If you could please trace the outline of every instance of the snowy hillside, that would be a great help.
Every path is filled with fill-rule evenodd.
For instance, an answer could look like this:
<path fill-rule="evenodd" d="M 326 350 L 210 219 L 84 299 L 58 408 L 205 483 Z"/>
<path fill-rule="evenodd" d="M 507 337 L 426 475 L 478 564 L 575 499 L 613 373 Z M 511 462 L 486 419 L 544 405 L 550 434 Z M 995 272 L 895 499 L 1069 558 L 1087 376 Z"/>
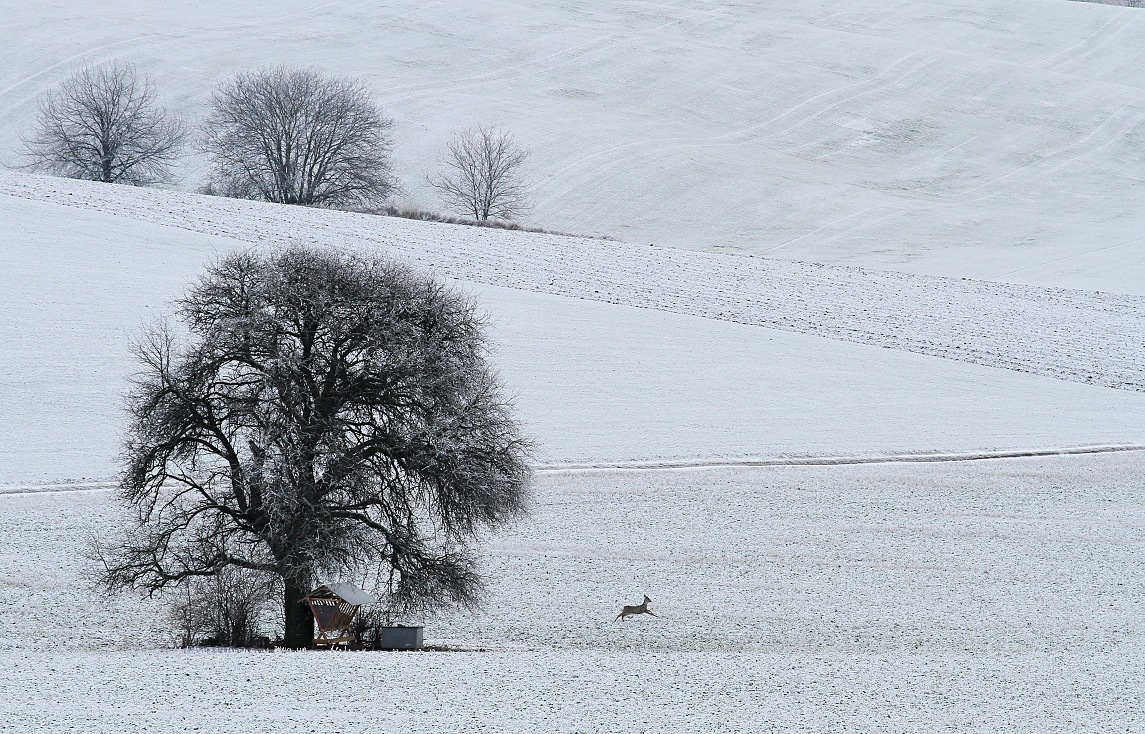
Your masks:
<path fill-rule="evenodd" d="M 277 63 L 304 64 L 365 79 L 395 120 L 396 159 L 410 200 L 436 206 L 423 178 L 451 130 L 483 122 L 510 127 L 531 148 L 537 224 L 566 231 L 609 234 L 633 243 L 737 251 L 792 259 L 1141 294 L 1145 287 L 1145 11 L 1058 0 L 869 0 L 617 3 L 504 0 L 495 3 L 256 0 L 252 2 L 139 3 L 127 0 L 48 4 L 1 1 L 0 160 L 16 161 L 12 150 L 32 117 L 36 97 L 83 64 L 114 59 L 134 62 L 154 75 L 166 101 L 196 122 L 215 84 L 237 69 Z M 185 189 L 202 182 L 202 160 L 191 157 L 182 171 Z"/>
<path fill-rule="evenodd" d="M 201 196 L 202 157 L 189 155 L 174 189 L 142 189 L 0 172 L 0 731 L 175 732 L 449 731 L 578 733 L 929 732 L 1090 734 L 1145 730 L 1145 189 L 1145 10 L 1060 0 L 823 0 L 817 3 L 558 0 L 249 0 L 0 3 L 0 166 L 19 162 L 13 151 L 41 93 L 87 62 L 132 61 L 154 76 L 165 101 L 196 122 L 213 87 L 234 70 L 286 62 L 364 78 L 395 122 L 396 159 L 409 202 L 435 207 L 423 175 L 451 130 L 480 122 L 504 125 L 533 149 L 534 224 L 608 239 L 486 229 Z M 492 358 L 537 449 L 533 512 L 480 546 L 490 592 L 481 610 L 411 619 L 442 652 L 410 653 L 176 649 L 164 599 L 93 594 L 91 539 L 117 537 L 129 518 L 114 492 L 124 393 L 136 365 L 129 346 L 222 253 L 296 243 L 380 252 L 411 262 L 469 295 L 487 315 Z M 613 621 L 646 593 L 656 615 Z"/>
<path fill-rule="evenodd" d="M 234 248 L 295 242 L 368 248 L 413 261 L 473 293 L 490 313 L 499 364 L 541 449 L 541 464 L 734 460 L 800 455 L 835 456 L 957 451 L 1049 449 L 1088 444 L 1145 444 L 1145 380 L 1137 356 L 1145 335 L 1145 298 L 862 270 L 545 235 L 474 228 L 12 174 L 0 174 L 0 306 L 12 329 L 0 372 L 0 484 L 108 479 L 114 472 L 121 397 L 133 368 L 127 344 L 154 315 L 165 312 L 212 257 Z"/>

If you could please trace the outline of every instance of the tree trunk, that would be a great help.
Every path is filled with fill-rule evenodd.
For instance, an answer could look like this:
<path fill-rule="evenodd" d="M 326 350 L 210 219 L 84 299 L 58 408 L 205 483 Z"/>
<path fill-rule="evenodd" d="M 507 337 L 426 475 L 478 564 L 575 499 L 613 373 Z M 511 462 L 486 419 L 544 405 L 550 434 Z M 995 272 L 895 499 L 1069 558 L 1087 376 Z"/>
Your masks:
<path fill-rule="evenodd" d="M 314 636 L 314 623 L 313 616 L 307 604 L 300 599 L 308 593 L 309 589 L 304 590 L 289 581 L 285 583 L 284 600 L 285 631 L 284 636 L 284 647 L 296 649 L 308 648 L 313 642 Z"/>

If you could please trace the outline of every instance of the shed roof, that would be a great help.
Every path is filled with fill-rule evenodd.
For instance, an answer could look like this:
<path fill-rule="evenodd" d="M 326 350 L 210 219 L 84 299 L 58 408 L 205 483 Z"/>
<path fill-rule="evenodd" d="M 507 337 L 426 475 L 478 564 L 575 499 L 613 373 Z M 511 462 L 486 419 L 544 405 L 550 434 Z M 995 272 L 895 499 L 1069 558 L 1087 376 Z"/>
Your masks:
<path fill-rule="evenodd" d="M 357 605 L 374 604 L 379 602 L 379 600 L 363 590 L 348 582 L 331 582 L 323 585 L 325 588 L 350 604 Z"/>

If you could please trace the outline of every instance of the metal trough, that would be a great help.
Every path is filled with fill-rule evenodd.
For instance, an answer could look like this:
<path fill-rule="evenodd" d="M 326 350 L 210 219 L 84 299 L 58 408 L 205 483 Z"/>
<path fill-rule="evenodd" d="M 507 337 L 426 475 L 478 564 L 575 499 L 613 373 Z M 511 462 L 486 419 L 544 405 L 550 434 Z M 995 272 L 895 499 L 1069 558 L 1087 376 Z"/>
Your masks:
<path fill-rule="evenodd" d="M 411 650 L 421 648 L 423 643 L 423 626 L 393 626 L 379 628 L 378 649 L 385 650 Z"/>

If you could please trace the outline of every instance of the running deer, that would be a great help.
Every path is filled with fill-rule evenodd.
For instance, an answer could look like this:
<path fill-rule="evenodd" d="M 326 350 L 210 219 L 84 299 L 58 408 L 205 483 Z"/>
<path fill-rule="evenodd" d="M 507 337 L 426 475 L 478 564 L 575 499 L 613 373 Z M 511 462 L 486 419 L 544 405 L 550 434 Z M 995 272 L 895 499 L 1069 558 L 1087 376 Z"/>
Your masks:
<path fill-rule="evenodd" d="M 648 609 L 651 599 L 645 594 L 643 601 L 640 605 L 624 605 L 620 613 L 614 621 L 622 620 L 626 621 L 627 617 L 642 614 L 648 614 L 655 617 L 656 615 Z"/>

